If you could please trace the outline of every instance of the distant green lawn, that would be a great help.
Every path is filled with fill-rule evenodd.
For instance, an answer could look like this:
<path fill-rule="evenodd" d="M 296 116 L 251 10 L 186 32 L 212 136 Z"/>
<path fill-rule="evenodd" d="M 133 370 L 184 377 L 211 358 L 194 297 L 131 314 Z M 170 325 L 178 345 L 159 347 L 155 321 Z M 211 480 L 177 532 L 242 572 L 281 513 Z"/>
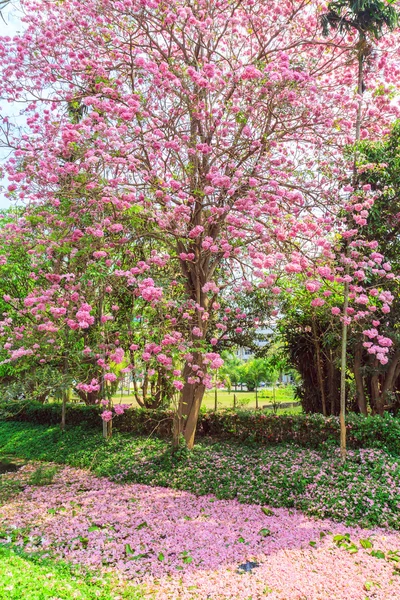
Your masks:
<path fill-rule="evenodd" d="M 218 407 L 221 408 L 233 407 L 234 403 L 234 395 L 236 394 L 237 407 L 248 408 L 256 408 L 256 396 L 255 392 L 241 391 L 234 392 L 233 390 L 230 392 L 223 390 L 217 390 L 217 397 Z M 277 388 L 275 391 L 275 396 L 276 402 L 280 403 L 295 402 L 292 389 L 290 388 Z M 274 401 L 273 391 L 269 389 L 267 390 L 262 390 L 258 392 L 258 403 L 260 409 L 265 405 L 271 405 Z M 209 408 L 214 408 L 215 402 L 215 391 L 212 390 L 207 391 L 203 400 L 203 405 Z M 297 412 L 301 412 L 300 407 L 295 407 Z"/>
<path fill-rule="evenodd" d="M 234 404 L 234 394 L 236 394 L 237 408 L 245 408 L 256 409 L 256 396 L 255 392 L 244 391 L 230 392 L 223 390 L 217 390 L 217 396 L 218 408 L 233 408 Z M 281 403 L 295 402 L 292 388 L 287 387 L 285 388 L 277 388 L 275 391 L 276 402 Z M 258 399 L 259 409 L 266 405 L 271 405 L 274 400 L 273 390 L 269 389 L 263 389 L 258 392 Z M 213 409 L 215 405 L 215 390 L 210 390 L 205 393 L 202 405 L 208 409 Z M 137 404 L 133 395 L 117 394 L 113 398 L 115 403 L 120 402 L 135 405 Z M 301 412 L 301 406 L 278 409 L 278 414 L 287 413 L 297 414 Z"/>

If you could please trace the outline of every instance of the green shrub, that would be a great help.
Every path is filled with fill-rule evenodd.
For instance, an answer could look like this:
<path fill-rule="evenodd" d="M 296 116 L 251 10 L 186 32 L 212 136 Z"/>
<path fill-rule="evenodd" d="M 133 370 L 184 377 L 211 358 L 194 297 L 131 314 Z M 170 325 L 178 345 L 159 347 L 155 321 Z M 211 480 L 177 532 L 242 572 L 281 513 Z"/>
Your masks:
<path fill-rule="evenodd" d="M 244 442 L 254 442 L 270 445 L 292 442 L 304 447 L 315 448 L 331 444 L 338 445 L 340 428 L 338 417 L 324 417 L 319 414 L 292 414 L 276 415 L 262 411 L 230 410 L 212 411 L 201 411 L 198 426 L 198 435 L 238 440 Z M 347 439 L 349 448 L 379 448 L 396 455 L 400 455 L 400 419 L 391 415 L 366 417 L 350 413 L 347 417 Z M 155 435 L 159 437 L 172 437 L 173 410 L 150 410 L 139 408 L 130 408 L 122 415 L 114 418 L 113 426 L 117 431 L 139 435 Z M 61 404 L 47 404 L 20 402 L 0 403 L 0 420 L 12 420 L 47 425 L 58 425 L 61 419 Z M 81 425 L 87 428 L 101 428 L 100 408 L 96 406 L 68 405 L 66 417 L 67 427 Z"/>

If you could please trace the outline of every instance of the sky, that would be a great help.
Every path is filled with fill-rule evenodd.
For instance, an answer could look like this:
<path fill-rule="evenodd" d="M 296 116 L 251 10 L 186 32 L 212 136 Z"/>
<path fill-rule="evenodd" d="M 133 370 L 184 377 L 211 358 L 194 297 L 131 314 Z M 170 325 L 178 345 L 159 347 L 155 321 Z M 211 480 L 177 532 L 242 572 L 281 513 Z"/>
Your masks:
<path fill-rule="evenodd" d="M 11 37 L 21 30 L 21 24 L 15 13 L 15 9 L 9 7 L 3 8 L 3 14 L 4 20 L 0 19 L 0 36 L 9 36 Z M 19 112 L 21 107 L 11 104 L 4 103 L 0 101 L 1 115 L 7 115 L 14 118 Z M 0 189 L 0 208 L 7 208 L 10 204 L 9 200 L 6 198 Z M 7 154 L 4 150 L 0 148 L 0 162 L 4 161 Z M 7 185 L 7 180 L 4 178 L 1 182 L 1 186 Z"/>

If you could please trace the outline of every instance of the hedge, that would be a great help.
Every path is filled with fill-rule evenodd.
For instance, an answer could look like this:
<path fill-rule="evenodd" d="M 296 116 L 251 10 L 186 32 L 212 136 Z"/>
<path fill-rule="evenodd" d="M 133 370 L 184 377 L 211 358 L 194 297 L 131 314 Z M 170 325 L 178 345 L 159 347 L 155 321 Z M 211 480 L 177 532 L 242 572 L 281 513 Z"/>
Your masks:
<path fill-rule="evenodd" d="M 198 435 L 203 436 L 207 435 L 244 442 L 254 442 L 270 445 L 292 442 L 304 447 L 315 448 L 328 444 L 338 444 L 340 427 L 338 417 L 324 417 L 320 414 L 276 415 L 260 411 L 246 411 L 224 410 L 219 412 L 201 412 L 198 427 Z M 396 455 L 400 455 L 400 419 L 391 415 L 366 417 L 350 413 L 347 417 L 347 436 L 348 446 L 352 448 L 380 448 Z M 173 411 L 169 410 L 149 410 L 138 408 L 130 408 L 122 415 L 114 418 L 113 426 L 117 431 L 139 435 L 155 435 L 161 437 L 170 437 L 172 432 Z M 61 422 L 61 405 L 56 403 L 44 404 L 22 401 L 14 402 L 0 403 L 0 420 L 24 421 L 38 424 L 55 425 Z M 66 418 L 67 426 L 83 425 L 100 429 L 101 421 L 99 406 L 67 405 Z"/>

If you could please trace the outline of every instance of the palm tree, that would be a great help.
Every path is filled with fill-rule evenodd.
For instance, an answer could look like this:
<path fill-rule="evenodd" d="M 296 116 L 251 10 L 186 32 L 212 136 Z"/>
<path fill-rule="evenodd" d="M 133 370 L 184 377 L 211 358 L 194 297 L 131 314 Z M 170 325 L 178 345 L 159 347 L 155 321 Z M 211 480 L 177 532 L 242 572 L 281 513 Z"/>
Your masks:
<path fill-rule="evenodd" d="M 362 100 L 365 89 L 364 78 L 364 70 L 365 60 L 371 53 L 373 41 L 377 40 L 383 36 L 385 30 L 393 30 L 398 22 L 398 13 L 394 6 L 395 0 L 334 0 L 328 4 L 328 11 L 321 18 L 323 34 L 328 35 L 331 28 L 340 32 L 350 32 L 354 30 L 358 32 L 358 38 L 355 48 L 357 52 L 358 71 L 357 76 L 357 91 L 359 98 L 357 110 L 355 129 L 355 146 L 353 168 L 353 188 L 357 182 L 357 170 L 356 166 L 358 146 L 360 139 Z M 345 281 L 342 332 L 341 365 L 340 408 L 341 452 L 342 460 L 345 460 L 346 454 L 345 403 L 346 398 L 345 389 L 345 382 L 347 343 L 347 327 L 346 320 L 349 298 L 349 283 Z M 345 252 L 348 256 L 348 247 L 346 243 Z M 348 266 L 346 266 L 346 274 L 348 274 Z"/>

